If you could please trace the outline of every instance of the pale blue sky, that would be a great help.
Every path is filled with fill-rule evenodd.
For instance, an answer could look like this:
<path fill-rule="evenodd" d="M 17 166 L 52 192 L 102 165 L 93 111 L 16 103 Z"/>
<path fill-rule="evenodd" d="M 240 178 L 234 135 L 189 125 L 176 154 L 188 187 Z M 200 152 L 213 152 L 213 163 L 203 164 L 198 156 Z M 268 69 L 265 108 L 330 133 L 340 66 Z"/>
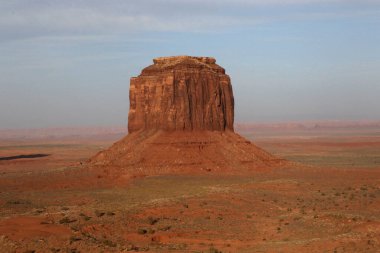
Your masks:
<path fill-rule="evenodd" d="M 236 103 L 236 121 L 258 122 L 331 119 L 342 120 L 380 119 L 380 0 L 201 0 L 44 0 L 0 0 L 0 128 L 20 128 L 66 126 L 94 126 L 121 125 L 127 123 L 129 78 L 137 76 L 142 68 L 150 64 L 153 58 L 160 56 L 179 55 L 212 56 L 225 68 L 232 79 Z"/>

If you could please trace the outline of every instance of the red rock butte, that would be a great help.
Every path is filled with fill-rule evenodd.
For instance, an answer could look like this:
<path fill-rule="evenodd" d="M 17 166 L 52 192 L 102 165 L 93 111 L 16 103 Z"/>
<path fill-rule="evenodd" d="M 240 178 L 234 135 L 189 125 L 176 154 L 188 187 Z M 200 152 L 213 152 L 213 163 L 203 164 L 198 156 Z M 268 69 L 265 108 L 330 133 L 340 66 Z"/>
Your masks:
<path fill-rule="evenodd" d="M 130 133 L 140 130 L 154 129 L 173 130 L 212 130 L 223 131 L 227 129 L 233 131 L 234 111 L 234 100 L 229 76 L 225 74 L 225 70 L 216 64 L 215 58 L 203 57 L 177 56 L 179 57 L 164 57 L 153 59 L 154 64 L 142 70 L 141 75 L 131 79 L 130 88 L 130 109 L 128 119 L 128 128 Z"/>
<path fill-rule="evenodd" d="M 141 174 L 146 175 L 173 173 L 194 173 L 203 171 L 212 172 L 238 173 L 250 170 L 282 165 L 287 162 L 278 158 L 261 149 L 234 132 L 234 100 L 230 77 L 226 74 L 224 69 L 216 64 L 215 58 L 207 57 L 177 56 L 173 57 L 161 57 L 153 60 L 154 64 L 144 68 L 138 77 L 132 77 L 130 83 L 130 108 L 128 116 L 128 128 L 129 134 L 106 150 L 100 152 L 89 160 L 91 165 L 117 169 L 131 175 Z"/>

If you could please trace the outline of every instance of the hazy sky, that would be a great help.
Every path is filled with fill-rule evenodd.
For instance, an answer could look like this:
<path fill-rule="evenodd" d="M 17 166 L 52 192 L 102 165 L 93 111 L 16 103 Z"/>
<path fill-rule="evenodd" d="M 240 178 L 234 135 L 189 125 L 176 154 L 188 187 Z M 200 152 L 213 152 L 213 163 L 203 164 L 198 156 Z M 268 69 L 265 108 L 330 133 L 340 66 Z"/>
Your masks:
<path fill-rule="evenodd" d="M 23 128 L 60 126 L 119 125 L 127 123 L 129 78 L 137 76 L 142 68 L 151 64 L 154 57 L 177 55 L 213 56 L 231 77 L 236 101 L 236 121 L 248 121 L 253 122 L 324 119 L 352 120 L 361 119 L 380 120 L 380 0 L 165 0 L 0 0 L 0 128 Z"/>

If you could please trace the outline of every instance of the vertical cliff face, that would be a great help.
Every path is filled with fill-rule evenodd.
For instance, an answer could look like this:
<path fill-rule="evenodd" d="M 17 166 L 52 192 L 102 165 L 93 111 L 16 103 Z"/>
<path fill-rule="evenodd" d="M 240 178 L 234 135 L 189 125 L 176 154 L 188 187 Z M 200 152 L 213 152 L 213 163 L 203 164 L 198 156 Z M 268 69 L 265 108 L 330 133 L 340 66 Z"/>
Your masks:
<path fill-rule="evenodd" d="M 229 130 L 233 132 L 234 110 L 234 99 L 230 79 L 223 68 L 217 65 L 215 59 L 206 57 L 177 56 L 179 57 L 165 57 L 153 59 L 154 64 L 142 70 L 142 73 L 137 77 L 131 78 L 130 89 L 130 109 L 128 117 L 128 128 L 130 133 L 140 130 L 150 130 L 157 129 L 172 131 L 204 130 L 221 131 Z"/>

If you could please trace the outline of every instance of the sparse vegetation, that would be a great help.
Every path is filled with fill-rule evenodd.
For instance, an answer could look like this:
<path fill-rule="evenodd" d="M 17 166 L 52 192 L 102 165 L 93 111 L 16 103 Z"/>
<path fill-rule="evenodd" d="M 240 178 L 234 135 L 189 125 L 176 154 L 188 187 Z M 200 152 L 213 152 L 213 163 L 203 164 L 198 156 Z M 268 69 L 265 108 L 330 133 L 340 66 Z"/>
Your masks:
<path fill-rule="evenodd" d="M 109 247 L 117 247 L 117 244 L 113 242 L 110 240 L 107 239 L 103 241 L 103 244 Z"/>
<path fill-rule="evenodd" d="M 37 233 L 39 239 L 23 239 L 20 253 L 32 249 L 36 252 L 96 252 L 101 250 L 105 252 L 140 252 L 148 250 L 152 252 L 208 252 L 212 248 L 219 252 L 239 252 L 242 246 L 253 252 L 270 248 L 275 252 L 287 251 L 287 245 L 292 245 L 292 250 L 316 252 L 321 249 L 326 250 L 321 242 L 310 238 L 324 238 L 323 242 L 330 245 L 332 239 L 341 246 L 336 248 L 337 252 L 343 252 L 343 248 L 348 252 L 375 252 L 380 246 L 378 241 L 379 233 L 374 229 L 379 219 L 378 215 L 380 190 L 377 183 L 378 171 L 362 169 L 357 174 L 352 168 L 348 171 L 323 168 L 282 170 L 271 172 L 270 177 L 264 173 L 249 177 L 243 176 L 219 177 L 218 175 L 205 177 L 197 175 L 185 176 L 164 176 L 141 178 L 122 188 L 103 188 L 79 189 L 63 188 L 46 191 L 35 191 L 29 190 L 9 191 L 0 183 L 1 219 L 1 229 L 6 228 L 6 221 L 10 219 L 9 229 L 22 231 L 16 220 L 31 217 L 29 229 L 50 233 L 49 229 L 65 240 L 59 243 Z M 11 237 L 0 236 L 0 249 L 13 244 Z M 217 238 L 219 245 L 211 245 L 209 241 Z M 210 188 L 221 189 L 221 194 L 217 191 L 210 193 Z M 352 243 L 351 235 L 355 235 L 355 247 Z M 181 239 L 193 238 L 181 244 Z M 321 164 L 330 163 L 321 159 Z"/>
<path fill-rule="evenodd" d="M 139 228 L 137 231 L 137 233 L 143 235 L 148 233 L 148 230 L 144 228 Z"/>
<path fill-rule="evenodd" d="M 76 219 L 72 219 L 68 217 L 65 217 L 60 220 L 59 221 L 60 224 L 67 224 L 72 223 L 78 221 Z"/>
<path fill-rule="evenodd" d="M 95 214 L 97 217 L 101 217 L 105 215 L 105 212 L 97 210 L 96 209 Z"/>
<path fill-rule="evenodd" d="M 211 253 L 221 253 L 223 252 L 217 249 L 218 248 L 210 247 L 208 252 Z"/>
<path fill-rule="evenodd" d="M 70 243 L 74 243 L 75 242 L 83 240 L 79 237 L 75 236 L 71 236 L 70 239 Z"/>
<path fill-rule="evenodd" d="M 165 226 L 158 229 L 161 231 L 167 231 L 171 229 L 171 228 L 170 224 L 169 226 Z"/>
<path fill-rule="evenodd" d="M 151 225 L 153 225 L 157 223 L 160 219 L 159 218 L 151 217 L 152 216 L 148 217 L 148 223 Z"/>

